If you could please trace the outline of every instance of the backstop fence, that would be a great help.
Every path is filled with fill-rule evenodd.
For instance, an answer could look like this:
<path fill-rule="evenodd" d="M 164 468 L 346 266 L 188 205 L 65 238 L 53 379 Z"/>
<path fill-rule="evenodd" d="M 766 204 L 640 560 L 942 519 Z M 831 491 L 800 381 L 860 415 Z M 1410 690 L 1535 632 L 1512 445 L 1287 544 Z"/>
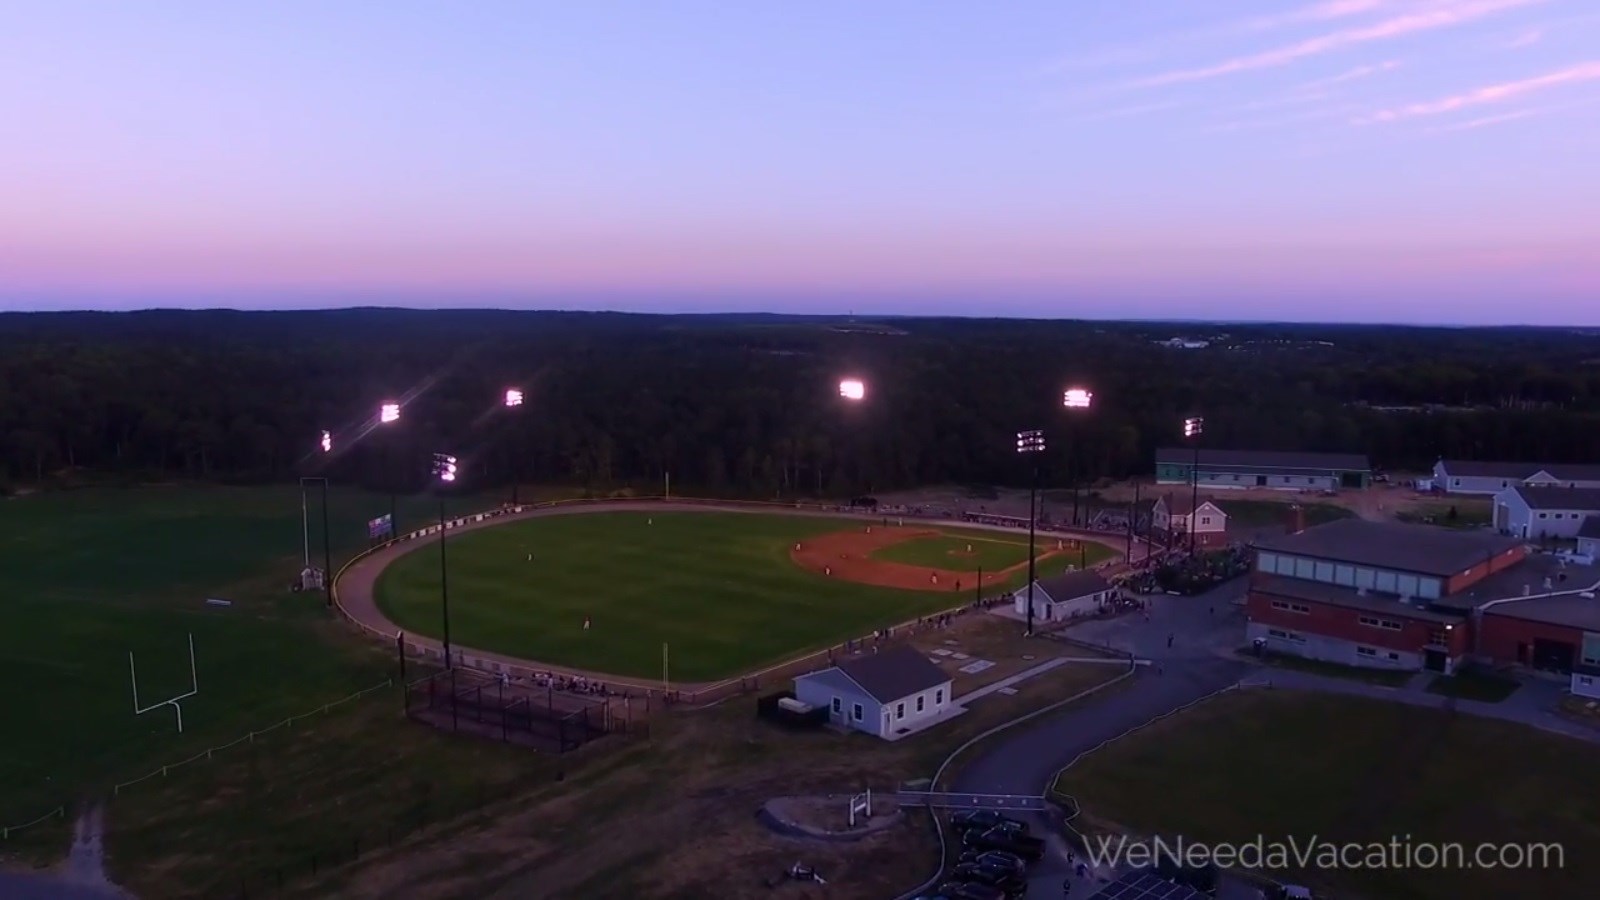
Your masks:
<path fill-rule="evenodd" d="M 613 698 L 555 690 L 553 685 L 527 684 L 469 669 L 452 668 L 418 679 L 405 686 L 405 711 L 408 716 L 438 728 L 557 753 L 567 753 L 610 733 L 647 733 L 647 719 L 634 714 L 631 701 L 623 701 L 613 710 Z"/>

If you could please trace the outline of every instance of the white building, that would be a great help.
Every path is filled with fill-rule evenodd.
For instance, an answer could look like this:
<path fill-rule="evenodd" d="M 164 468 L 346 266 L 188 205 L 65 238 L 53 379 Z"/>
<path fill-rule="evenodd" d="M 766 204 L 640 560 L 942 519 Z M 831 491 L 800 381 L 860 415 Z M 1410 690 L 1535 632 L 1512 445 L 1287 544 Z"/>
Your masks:
<path fill-rule="evenodd" d="M 1527 540 L 1546 538 L 1576 538 L 1588 517 L 1600 515 L 1600 489 L 1515 485 L 1496 494 L 1494 501 L 1494 525 L 1497 530 Z"/>
<path fill-rule="evenodd" d="M 919 651 L 908 645 L 895 645 L 794 679 L 795 699 L 815 707 L 829 709 L 829 722 L 887 739 L 919 729 L 953 713 L 952 678 Z"/>
<path fill-rule="evenodd" d="M 1058 622 L 1082 616 L 1093 615 L 1103 610 L 1114 599 L 1115 590 L 1099 573 L 1092 570 L 1073 570 L 1058 576 L 1038 579 L 1033 586 L 1034 617 L 1036 622 Z M 1016 614 L 1023 617 L 1027 615 L 1028 588 L 1024 586 L 1013 594 L 1013 603 Z"/>
<path fill-rule="evenodd" d="M 1441 459 L 1435 463 L 1431 483 L 1434 489 L 1450 494 L 1493 495 L 1518 485 L 1600 489 L 1600 466 L 1589 465 L 1449 460 Z"/>
<path fill-rule="evenodd" d="M 1600 515 L 1591 515 L 1584 520 L 1579 529 L 1577 537 L 1577 553 L 1581 556 L 1586 556 L 1592 559 L 1600 559 Z"/>
<path fill-rule="evenodd" d="M 1158 498 L 1152 507 L 1151 528 L 1158 533 L 1169 534 L 1176 540 L 1186 541 L 1192 529 L 1196 544 L 1201 547 L 1221 546 L 1227 543 L 1227 513 L 1213 501 L 1207 498 L 1200 498 L 1198 509 L 1192 509 L 1193 496 L 1172 493 Z"/>

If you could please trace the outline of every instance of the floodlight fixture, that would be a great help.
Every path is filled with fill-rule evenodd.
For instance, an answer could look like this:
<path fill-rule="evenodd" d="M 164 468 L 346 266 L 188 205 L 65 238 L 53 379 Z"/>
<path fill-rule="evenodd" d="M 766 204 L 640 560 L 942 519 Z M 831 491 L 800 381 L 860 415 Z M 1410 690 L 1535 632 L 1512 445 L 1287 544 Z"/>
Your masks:
<path fill-rule="evenodd" d="M 1093 402 L 1093 393 L 1087 389 L 1079 388 L 1071 388 L 1063 391 L 1063 407 L 1071 409 L 1086 409 L 1091 407 Z"/>
<path fill-rule="evenodd" d="M 1018 432 L 1016 442 L 1017 452 L 1021 454 L 1043 452 L 1046 446 L 1044 434 L 1042 430 L 1027 430 Z"/>
<path fill-rule="evenodd" d="M 379 419 L 381 423 L 391 423 L 397 421 L 400 417 L 401 404 L 395 403 L 383 403 L 380 408 L 380 414 Z"/>
<path fill-rule="evenodd" d="M 1204 421 L 1203 417 L 1189 417 L 1184 420 L 1183 431 L 1185 438 L 1194 438 L 1199 436 L 1203 433 Z"/>
<path fill-rule="evenodd" d="M 846 400 L 855 401 L 865 400 L 866 386 L 861 379 L 842 379 L 839 384 L 839 395 Z"/>
<path fill-rule="evenodd" d="M 443 453 L 434 453 L 432 471 L 440 481 L 448 483 L 453 482 L 457 479 L 458 465 L 457 457 Z"/>
<path fill-rule="evenodd" d="M 330 453 L 333 445 L 331 433 L 326 430 L 322 430 L 319 445 L 322 453 Z"/>
<path fill-rule="evenodd" d="M 504 407 L 520 407 L 523 403 L 524 397 L 523 392 L 519 389 L 512 388 L 505 391 L 504 396 Z"/>

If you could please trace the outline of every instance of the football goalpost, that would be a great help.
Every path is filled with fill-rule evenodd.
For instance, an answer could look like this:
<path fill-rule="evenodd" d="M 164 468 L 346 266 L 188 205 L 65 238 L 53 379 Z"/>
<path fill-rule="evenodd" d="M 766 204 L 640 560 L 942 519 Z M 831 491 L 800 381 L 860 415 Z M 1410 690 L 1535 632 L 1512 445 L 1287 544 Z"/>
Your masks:
<path fill-rule="evenodd" d="M 173 707 L 176 715 L 177 732 L 181 734 L 183 730 L 181 702 L 198 694 L 198 685 L 192 632 L 188 636 L 188 647 L 191 675 L 191 688 L 187 692 L 141 708 L 138 693 L 135 660 L 133 651 L 129 650 L 130 678 L 133 698 L 134 712 L 136 716 L 167 706 Z"/>
<path fill-rule="evenodd" d="M 849 827 L 856 827 L 858 814 L 863 820 L 870 819 L 872 813 L 872 805 L 871 790 L 867 789 L 864 793 L 851 796 L 849 803 Z"/>

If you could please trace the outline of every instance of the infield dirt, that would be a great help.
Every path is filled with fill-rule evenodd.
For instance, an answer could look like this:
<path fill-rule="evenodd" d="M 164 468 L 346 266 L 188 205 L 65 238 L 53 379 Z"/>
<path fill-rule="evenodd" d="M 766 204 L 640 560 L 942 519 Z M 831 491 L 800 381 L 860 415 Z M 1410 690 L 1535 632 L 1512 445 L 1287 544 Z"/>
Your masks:
<path fill-rule="evenodd" d="M 792 562 L 807 570 L 848 581 L 876 586 L 921 591 L 948 590 L 952 592 L 979 587 L 978 573 L 966 571 L 919 566 L 871 558 L 873 553 L 886 547 L 920 538 L 945 536 L 944 532 L 923 527 L 874 525 L 817 536 L 797 544 L 789 553 Z M 1061 539 L 1053 536 L 1040 541 L 1041 551 L 1037 557 L 1040 577 L 1047 574 L 1043 564 L 1055 557 L 1076 558 L 1078 538 Z M 982 573 L 982 586 L 1002 584 L 1028 567 L 1025 560 L 1006 568 Z M 1055 550 L 1051 546 L 1062 543 L 1067 545 Z"/>

